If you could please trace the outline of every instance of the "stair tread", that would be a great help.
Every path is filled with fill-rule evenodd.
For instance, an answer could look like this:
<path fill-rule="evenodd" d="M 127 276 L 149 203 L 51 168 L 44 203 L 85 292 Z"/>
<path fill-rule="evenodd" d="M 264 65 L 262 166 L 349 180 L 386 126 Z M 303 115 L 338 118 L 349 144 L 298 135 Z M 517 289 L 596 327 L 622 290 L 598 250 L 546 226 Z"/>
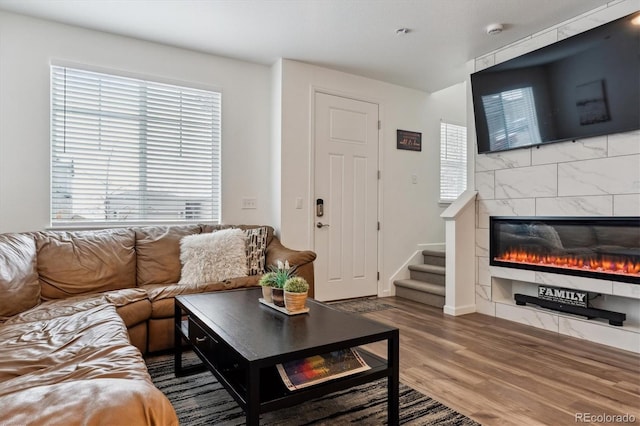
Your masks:
<path fill-rule="evenodd" d="M 445 286 L 417 280 L 409 279 L 394 280 L 394 284 L 397 286 L 409 288 L 427 293 L 436 294 L 436 295 L 445 296 Z"/>
<path fill-rule="evenodd" d="M 425 249 L 422 251 L 422 255 L 428 256 L 441 257 L 445 257 L 445 253 L 446 254 L 444 250 Z"/>
<path fill-rule="evenodd" d="M 414 265 L 409 265 L 407 269 L 421 272 L 425 272 L 434 274 L 445 275 L 446 268 L 442 266 L 433 265 L 425 264 L 416 264 Z"/>

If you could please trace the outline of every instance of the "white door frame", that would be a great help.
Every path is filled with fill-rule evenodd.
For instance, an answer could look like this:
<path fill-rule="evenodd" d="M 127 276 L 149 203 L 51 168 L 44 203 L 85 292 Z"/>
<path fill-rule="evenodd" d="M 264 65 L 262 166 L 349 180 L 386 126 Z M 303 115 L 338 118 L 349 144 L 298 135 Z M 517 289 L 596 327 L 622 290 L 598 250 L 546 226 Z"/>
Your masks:
<path fill-rule="evenodd" d="M 378 105 L 378 119 L 382 124 L 378 130 L 378 169 L 381 174 L 377 186 L 378 197 L 377 216 L 380 223 L 380 229 L 377 234 L 377 267 L 380 277 L 377 282 L 377 292 L 379 297 L 390 296 L 391 292 L 390 289 L 385 289 L 383 285 L 385 276 L 383 268 L 383 254 L 384 250 L 383 241 L 383 232 L 384 228 L 383 215 L 383 196 L 382 185 L 384 177 L 383 166 L 383 145 L 384 136 L 383 104 L 379 99 L 371 98 L 327 88 L 310 85 L 309 108 L 310 113 L 309 120 L 310 124 L 309 129 L 309 180 L 307 205 L 309 206 L 308 223 L 308 239 L 311 243 L 311 247 L 315 248 L 315 231 L 314 226 L 316 221 L 315 212 L 315 148 L 316 144 L 315 135 L 315 95 L 319 93 L 351 99 L 357 101 L 367 102 Z"/>

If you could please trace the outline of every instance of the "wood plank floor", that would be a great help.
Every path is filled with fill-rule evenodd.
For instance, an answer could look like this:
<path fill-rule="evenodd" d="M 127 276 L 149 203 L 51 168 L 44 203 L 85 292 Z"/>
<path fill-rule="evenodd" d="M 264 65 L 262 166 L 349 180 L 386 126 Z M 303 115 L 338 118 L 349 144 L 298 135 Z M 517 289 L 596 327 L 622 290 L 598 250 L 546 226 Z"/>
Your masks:
<path fill-rule="evenodd" d="M 392 297 L 383 300 L 394 308 L 363 314 L 370 318 L 398 327 L 400 331 L 400 361 L 401 381 L 484 425 L 573 425 L 583 423 L 576 420 L 576 413 L 590 413 L 594 415 L 630 415 L 635 417 L 635 423 L 640 425 L 640 356 L 629 352 L 480 314 L 471 314 L 459 317 L 445 316 L 441 310 L 400 298 Z M 366 347 L 382 356 L 386 356 L 386 344 L 380 343 Z"/>

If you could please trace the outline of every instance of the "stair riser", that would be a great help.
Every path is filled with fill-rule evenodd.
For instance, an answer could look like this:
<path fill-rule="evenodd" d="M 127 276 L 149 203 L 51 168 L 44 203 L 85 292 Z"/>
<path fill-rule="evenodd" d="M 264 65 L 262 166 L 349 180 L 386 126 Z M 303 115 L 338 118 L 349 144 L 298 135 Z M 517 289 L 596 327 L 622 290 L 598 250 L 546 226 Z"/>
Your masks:
<path fill-rule="evenodd" d="M 444 286 L 445 284 L 445 276 L 440 274 L 436 274 L 425 272 L 410 270 L 410 278 L 416 280 L 423 281 Z"/>
<path fill-rule="evenodd" d="M 412 300 L 420 303 L 438 308 L 442 308 L 445 303 L 445 298 L 441 296 L 422 292 L 411 289 L 399 287 L 396 290 L 396 296 L 399 297 Z"/>
<path fill-rule="evenodd" d="M 423 255 L 424 260 L 424 264 L 439 266 L 445 266 L 445 258 L 443 257 L 437 256 Z"/>

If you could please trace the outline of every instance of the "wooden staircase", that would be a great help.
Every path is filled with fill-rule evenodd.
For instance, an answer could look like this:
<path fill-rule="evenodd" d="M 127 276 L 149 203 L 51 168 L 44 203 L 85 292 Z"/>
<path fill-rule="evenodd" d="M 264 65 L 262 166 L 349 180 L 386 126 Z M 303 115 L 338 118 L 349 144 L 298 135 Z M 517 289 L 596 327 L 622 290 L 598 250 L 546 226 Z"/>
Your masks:
<path fill-rule="evenodd" d="M 396 287 L 396 296 L 416 301 L 417 302 L 436 307 L 441 308 L 445 305 L 445 252 L 434 250 L 422 250 L 424 264 L 409 265 L 410 277 L 411 278 L 393 281 Z"/>

